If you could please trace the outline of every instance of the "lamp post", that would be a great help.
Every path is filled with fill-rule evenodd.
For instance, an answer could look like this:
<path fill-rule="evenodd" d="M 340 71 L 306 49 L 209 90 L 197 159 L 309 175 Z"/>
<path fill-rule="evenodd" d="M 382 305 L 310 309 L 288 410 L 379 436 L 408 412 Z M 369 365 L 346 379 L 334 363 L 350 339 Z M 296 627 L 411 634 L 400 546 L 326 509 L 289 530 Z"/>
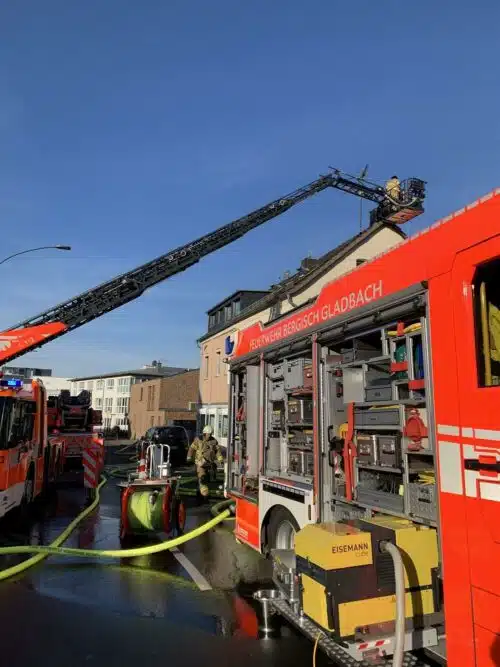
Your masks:
<path fill-rule="evenodd" d="M 71 251 L 71 246 L 58 244 L 58 245 L 47 246 L 43 246 L 29 249 L 17 252 L 10 255 L 1 260 L 0 265 L 8 261 L 17 256 L 29 253 L 47 249 L 54 249 L 62 251 Z"/>

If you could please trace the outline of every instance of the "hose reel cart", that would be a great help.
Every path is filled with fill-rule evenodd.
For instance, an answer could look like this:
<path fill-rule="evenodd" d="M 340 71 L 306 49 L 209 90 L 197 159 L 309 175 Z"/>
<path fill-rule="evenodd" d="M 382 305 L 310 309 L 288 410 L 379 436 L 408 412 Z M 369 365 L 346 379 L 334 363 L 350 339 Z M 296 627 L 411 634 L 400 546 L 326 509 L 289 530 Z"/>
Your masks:
<path fill-rule="evenodd" d="M 159 533 L 164 533 L 168 535 L 181 534 L 185 528 L 186 513 L 185 506 L 180 497 L 180 476 L 172 475 L 170 460 L 170 446 L 165 444 L 156 444 L 145 442 L 139 463 L 137 472 L 129 475 L 128 481 L 122 484 L 120 532 L 120 539 L 124 541 L 135 536 Z"/>

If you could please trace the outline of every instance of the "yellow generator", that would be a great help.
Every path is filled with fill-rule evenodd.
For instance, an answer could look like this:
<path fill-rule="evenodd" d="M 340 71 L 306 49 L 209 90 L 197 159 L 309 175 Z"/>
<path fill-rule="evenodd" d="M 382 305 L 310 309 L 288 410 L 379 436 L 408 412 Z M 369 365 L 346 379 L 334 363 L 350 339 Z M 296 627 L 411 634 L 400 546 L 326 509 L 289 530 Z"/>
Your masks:
<path fill-rule="evenodd" d="M 408 520 L 385 516 L 371 519 L 358 519 L 335 523 L 310 524 L 297 533 L 295 539 L 296 571 L 300 578 L 300 605 L 304 614 L 339 639 L 350 639 L 372 626 L 383 626 L 395 620 L 396 608 L 394 567 L 391 556 L 380 548 L 381 542 L 391 542 L 399 548 L 404 562 L 406 597 L 406 617 L 413 620 L 412 627 L 427 627 L 431 622 L 431 615 L 437 612 L 433 587 L 438 560 L 437 534 L 434 529 L 414 524 Z"/>

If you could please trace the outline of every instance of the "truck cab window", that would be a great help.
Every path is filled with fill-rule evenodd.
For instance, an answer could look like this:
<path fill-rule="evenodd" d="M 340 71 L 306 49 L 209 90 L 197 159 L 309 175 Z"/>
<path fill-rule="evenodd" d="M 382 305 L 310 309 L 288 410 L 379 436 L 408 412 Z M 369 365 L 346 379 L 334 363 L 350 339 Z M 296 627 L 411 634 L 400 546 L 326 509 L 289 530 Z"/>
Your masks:
<path fill-rule="evenodd" d="M 24 442 L 28 442 L 33 438 L 34 414 L 30 403 L 16 403 L 12 412 L 9 436 L 8 437 L 8 447 L 11 448 L 15 447 Z"/>
<path fill-rule="evenodd" d="M 479 266 L 476 270 L 472 286 L 474 303 L 475 333 L 478 368 L 478 383 L 480 387 L 500 386 L 500 259 L 496 259 Z"/>
<path fill-rule="evenodd" d="M 7 449 L 8 445 L 10 430 L 12 416 L 13 402 L 11 398 L 0 398 L 0 450 Z"/>

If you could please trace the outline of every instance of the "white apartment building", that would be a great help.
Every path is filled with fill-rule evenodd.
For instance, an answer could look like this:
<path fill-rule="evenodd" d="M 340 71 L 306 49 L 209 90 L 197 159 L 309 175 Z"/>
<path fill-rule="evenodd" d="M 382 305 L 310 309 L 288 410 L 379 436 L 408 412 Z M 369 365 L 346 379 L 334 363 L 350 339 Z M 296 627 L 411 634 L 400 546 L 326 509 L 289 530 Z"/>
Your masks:
<path fill-rule="evenodd" d="M 151 366 L 145 366 L 140 369 L 104 374 L 97 376 L 76 377 L 71 380 L 71 394 L 76 396 L 83 390 L 91 391 L 92 397 L 92 408 L 102 411 L 104 429 L 111 429 L 117 426 L 122 430 L 128 430 L 128 416 L 132 384 L 161 377 L 170 376 L 186 371 L 188 369 L 173 367 L 165 367 L 154 362 Z"/>
<path fill-rule="evenodd" d="M 35 379 L 40 379 L 45 387 L 48 396 L 58 396 L 62 390 L 71 390 L 71 382 L 69 378 L 58 377 L 54 376 L 34 376 Z"/>

